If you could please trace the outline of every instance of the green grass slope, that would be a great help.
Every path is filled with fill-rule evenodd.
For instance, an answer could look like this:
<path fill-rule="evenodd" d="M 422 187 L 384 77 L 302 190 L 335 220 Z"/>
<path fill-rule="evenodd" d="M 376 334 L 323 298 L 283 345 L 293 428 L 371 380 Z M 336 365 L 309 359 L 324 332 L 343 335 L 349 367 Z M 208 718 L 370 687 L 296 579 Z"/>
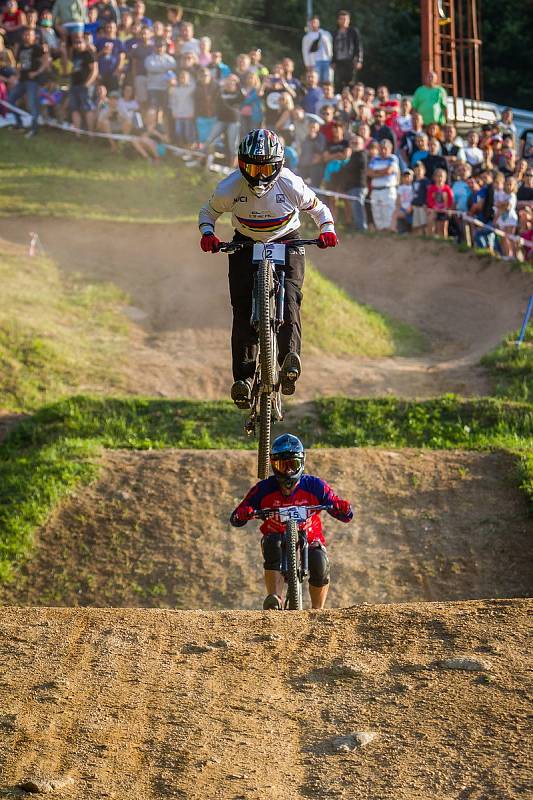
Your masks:
<path fill-rule="evenodd" d="M 202 170 L 186 169 L 181 160 L 169 155 L 161 164 L 155 165 L 146 162 L 136 155 L 130 145 L 124 145 L 118 154 L 112 154 L 106 142 L 84 138 L 81 145 L 71 134 L 44 129 L 39 136 L 29 141 L 10 130 L 0 129 L 0 215 L 34 215 L 122 221 L 157 222 L 170 222 L 196 219 L 196 209 L 205 201 L 216 182 L 216 178 Z"/>
<path fill-rule="evenodd" d="M 125 350 L 128 337 L 128 322 L 119 310 L 125 301 L 124 295 L 111 284 L 86 285 L 74 279 L 66 281 L 52 261 L 43 257 L 35 258 L 21 255 L 20 248 L 0 254 L 0 280 L 2 299 L 0 306 L 0 407 L 16 410 L 32 410 L 43 403 L 80 390 L 83 385 L 117 390 L 121 381 L 112 366 Z"/>

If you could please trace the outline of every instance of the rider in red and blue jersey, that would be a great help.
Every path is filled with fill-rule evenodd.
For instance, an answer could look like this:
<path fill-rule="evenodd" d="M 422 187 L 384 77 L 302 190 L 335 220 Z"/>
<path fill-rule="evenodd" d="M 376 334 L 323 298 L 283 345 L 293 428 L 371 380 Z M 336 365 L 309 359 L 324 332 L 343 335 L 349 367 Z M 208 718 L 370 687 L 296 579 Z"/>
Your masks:
<path fill-rule="evenodd" d="M 285 433 L 274 440 L 271 451 L 271 463 L 274 475 L 255 484 L 232 514 L 229 522 L 235 527 L 243 526 L 261 509 L 300 505 L 304 506 L 321 505 L 332 506 L 327 510 L 331 516 L 343 522 L 350 522 L 354 515 L 349 502 L 338 497 L 326 482 L 315 476 L 304 474 L 305 452 L 302 442 L 295 436 Z M 269 517 L 259 526 L 263 536 L 261 544 L 264 559 L 265 583 L 268 594 L 263 604 L 263 609 L 281 609 L 284 580 L 281 574 L 282 547 L 282 536 L 285 526 L 275 517 Z M 311 515 L 305 524 L 309 546 L 309 590 L 313 609 L 324 609 L 329 586 L 329 561 L 319 512 Z"/>

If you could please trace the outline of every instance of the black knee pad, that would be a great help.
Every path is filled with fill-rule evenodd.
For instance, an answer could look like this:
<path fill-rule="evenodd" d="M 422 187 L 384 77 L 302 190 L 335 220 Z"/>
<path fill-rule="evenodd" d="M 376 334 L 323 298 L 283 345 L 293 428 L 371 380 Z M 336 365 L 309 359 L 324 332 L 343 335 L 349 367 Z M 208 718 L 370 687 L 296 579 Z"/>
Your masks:
<path fill-rule="evenodd" d="M 318 546 L 310 547 L 308 554 L 309 571 L 310 575 L 309 580 L 309 584 L 314 587 L 319 588 L 329 584 L 330 576 L 330 570 L 329 559 L 326 550 L 323 545 L 319 544 Z"/>
<path fill-rule="evenodd" d="M 281 545 L 282 541 L 282 534 L 269 534 L 264 536 L 261 541 L 261 547 L 264 559 L 263 566 L 265 570 L 281 571 L 282 563 L 282 549 Z"/>

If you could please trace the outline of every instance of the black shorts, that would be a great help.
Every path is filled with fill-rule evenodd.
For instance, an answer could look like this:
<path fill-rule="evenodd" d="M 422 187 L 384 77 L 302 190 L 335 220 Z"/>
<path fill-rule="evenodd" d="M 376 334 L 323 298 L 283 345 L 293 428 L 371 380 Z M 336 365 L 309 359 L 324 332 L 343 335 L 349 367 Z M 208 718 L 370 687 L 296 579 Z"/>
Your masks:
<path fill-rule="evenodd" d="M 330 574 L 330 567 L 326 549 L 322 543 L 315 541 L 309 545 L 308 555 L 309 575 L 309 584 L 315 587 L 321 587 L 329 584 Z M 263 565 L 265 570 L 281 571 L 282 561 L 282 551 L 281 546 L 282 538 L 282 534 L 267 534 L 262 537 L 261 543 L 261 547 L 264 560 Z"/>

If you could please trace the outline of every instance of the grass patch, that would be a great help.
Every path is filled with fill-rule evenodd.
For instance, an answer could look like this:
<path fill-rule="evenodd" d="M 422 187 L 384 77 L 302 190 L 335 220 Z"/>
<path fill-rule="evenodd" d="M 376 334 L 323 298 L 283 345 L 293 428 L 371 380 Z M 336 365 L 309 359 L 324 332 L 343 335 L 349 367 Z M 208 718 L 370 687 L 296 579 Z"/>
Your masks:
<path fill-rule="evenodd" d="M 44 522 L 59 500 L 78 486 L 95 478 L 98 472 L 97 457 L 103 448 L 156 449 L 166 448 L 231 449 L 255 448 L 257 442 L 245 437 L 242 429 L 243 417 L 229 402 L 207 402 L 106 398 L 80 396 L 43 407 L 17 427 L 0 447 L 0 580 L 9 580 L 13 575 L 13 565 L 28 555 L 35 529 Z M 504 447 L 521 453 L 520 485 L 533 503 L 533 457 L 530 444 L 533 433 L 533 410 L 531 405 L 488 399 L 464 401 L 452 395 L 435 400 L 419 402 L 393 400 L 352 400 L 337 398 L 315 402 L 306 418 L 301 421 L 299 432 L 308 447 L 384 446 L 389 447 L 466 448 L 470 449 Z"/>
<path fill-rule="evenodd" d="M 0 258 L 0 280 L 2 288 L 2 302 L 0 308 L 0 405 L 14 410 L 31 410 L 42 404 L 79 390 L 81 386 L 109 388 L 120 386 L 120 379 L 114 367 L 125 348 L 128 337 L 128 324 L 119 309 L 126 299 L 123 293 L 110 284 L 84 285 L 75 278 L 63 279 L 53 262 L 45 258 L 32 258 L 20 255 L 14 247 L 12 252 L 4 253 Z"/>
<path fill-rule="evenodd" d="M 413 328 L 354 300 L 346 291 L 323 275 L 309 263 L 306 265 L 305 289 L 305 298 L 302 307 L 302 320 L 304 328 L 304 347 L 316 352 L 329 353 L 337 355 L 359 355 L 376 358 L 397 355 L 413 355 L 422 352 L 425 348 L 424 337 Z"/>
<path fill-rule="evenodd" d="M 197 210 L 205 201 L 218 179 L 205 171 L 185 168 L 181 160 L 169 155 L 157 166 L 147 163 L 133 153 L 131 146 L 122 146 L 118 154 L 113 154 L 105 142 L 84 138 L 82 144 L 69 133 L 43 129 L 37 137 L 29 141 L 10 130 L 0 128 L 0 216 L 29 215 L 124 221 L 153 222 L 168 222 L 196 220 Z"/>
<path fill-rule="evenodd" d="M 527 402 L 533 402 L 533 321 L 528 326 L 523 344 L 519 347 L 515 346 L 520 332 L 512 333 L 493 351 L 482 358 L 481 363 L 490 369 L 495 381 L 495 393 L 499 396 Z"/>

